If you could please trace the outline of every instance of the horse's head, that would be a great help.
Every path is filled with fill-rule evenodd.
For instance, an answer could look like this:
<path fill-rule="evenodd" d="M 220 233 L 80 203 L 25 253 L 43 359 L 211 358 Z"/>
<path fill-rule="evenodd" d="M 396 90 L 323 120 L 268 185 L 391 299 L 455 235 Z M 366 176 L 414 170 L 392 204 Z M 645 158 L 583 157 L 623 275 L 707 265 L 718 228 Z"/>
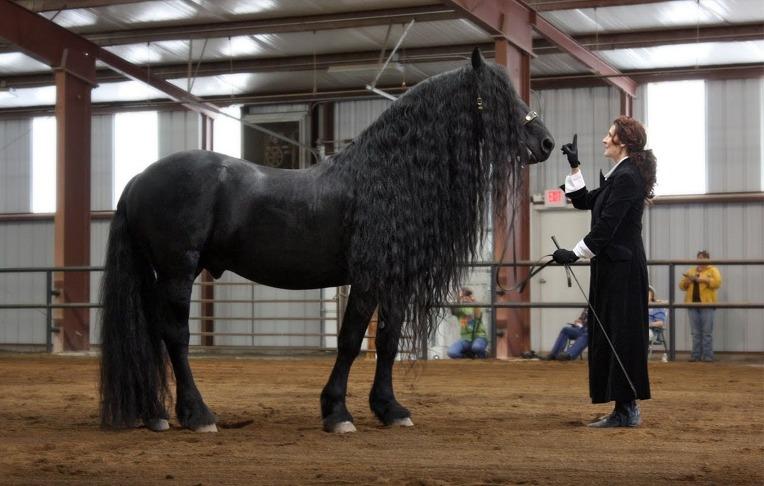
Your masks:
<path fill-rule="evenodd" d="M 523 120 L 524 145 L 527 151 L 527 163 L 532 164 L 543 162 L 548 159 L 555 145 L 554 139 L 535 111 L 530 110 L 523 101 L 519 100 L 518 105 L 521 111 L 518 115 L 525 113 Z"/>
<path fill-rule="evenodd" d="M 472 66 L 475 73 L 483 70 L 491 71 L 507 81 L 509 93 L 505 93 L 509 99 L 508 108 L 509 112 L 506 116 L 512 118 L 508 122 L 509 126 L 520 130 L 510 130 L 510 136 L 518 135 L 517 145 L 520 152 L 516 154 L 523 163 L 533 164 L 547 160 L 551 154 L 555 144 L 552 136 L 535 111 L 530 110 L 526 103 L 516 94 L 503 68 L 492 64 L 488 65 L 485 61 L 479 49 L 475 48 L 472 54 Z"/>

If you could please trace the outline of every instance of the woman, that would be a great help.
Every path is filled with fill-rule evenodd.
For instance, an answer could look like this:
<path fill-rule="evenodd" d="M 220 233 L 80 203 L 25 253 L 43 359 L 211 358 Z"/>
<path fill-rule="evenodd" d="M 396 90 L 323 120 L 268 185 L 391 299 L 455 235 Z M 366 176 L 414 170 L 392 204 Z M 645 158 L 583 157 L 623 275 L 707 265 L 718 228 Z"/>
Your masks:
<path fill-rule="evenodd" d="M 591 230 L 572 250 L 560 249 L 554 253 L 554 260 L 562 265 L 572 263 L 582 257 L 591 259 L 589 330 L 589 370 L 590 396 L 593 403 L 616 402 L 612 413 L 588 425 L 592 427 L 634 427 L 642 423 L 638 400 L 650 399 L 650 391 L 647 364 L 648 338 L 648 283 L 645 253 L 641 236 L 643 208 L 647 199 L 652 198 L 655 183 L 656 160 L 651 150 L 645 150 L 646 132 L 639 122 L 623 115 L 615 120 L 603 140 L 604 154 L 614 165 L 606 175 L 600 177 L 600 187 L 590 191 L 586 188 L 579 166 L 576 139 L 562 147 L 572 169 L 566 178 L 565 191 L 575 207 L 592 211 Z"/>
<path fill-rule="evenodd" d="M 712 304 L 717 302 L 717 289 L 721 286 L 722 278 L 720 272 L 716 267 L 702 263 L 684 273 L 679 283 L 679 288 L 685 291 L 685 303 L 697 303 Z M 711 363 L 714 359 L 713 346 L 713 329 L 714 307 L 697 307 L 688 309 L 692 338 L 692 351 L 690 359 L 691 363 L 699 360 Z M 711 257 L 706 250 L 700 250 L 695 257 L 699 260 L 707 260 Z"/>

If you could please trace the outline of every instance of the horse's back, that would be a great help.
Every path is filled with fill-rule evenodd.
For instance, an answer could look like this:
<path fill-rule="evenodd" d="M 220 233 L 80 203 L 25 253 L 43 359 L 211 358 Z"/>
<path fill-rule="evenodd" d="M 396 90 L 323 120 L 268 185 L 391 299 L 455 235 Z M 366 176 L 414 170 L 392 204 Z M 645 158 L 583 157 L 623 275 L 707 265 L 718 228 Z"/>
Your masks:
<path fill-rule="evenodd" d="M 281 288 L 313 288 L 346 283 L 344 210 L 347 199 L 346 189 L 322 176 L 323 167 L 317 166 L 303 170 L 277 169 L 207 151 L 189 151 L 172 154 L 151 165 L 131 182 L 124 195 L 130 229 L 158 269 L 173 272 L 196 264 L 195 271 L 207 268 L 214 276 L 230 270 L 254 281 Z"/>

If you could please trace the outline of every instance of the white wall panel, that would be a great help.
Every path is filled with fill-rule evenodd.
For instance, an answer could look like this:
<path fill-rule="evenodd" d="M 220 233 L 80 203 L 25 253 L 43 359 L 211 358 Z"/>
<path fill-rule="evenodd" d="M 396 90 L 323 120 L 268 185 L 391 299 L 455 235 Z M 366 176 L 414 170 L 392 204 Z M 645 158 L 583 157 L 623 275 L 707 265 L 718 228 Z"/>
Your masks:
<path fill-rule="evenodd" d="M 114 116 L 110 114 L 93 116 L 91 124 L 91 209 L 97 211 L 112 209 L 113 176 L 114 125 Z"/>
<path fill-rule="evenodd" d="M 53 226 L 51 222 L 14 222 L 0 224 L 0 268 L 17 267 L 41 267 L 53 265 Z M 46 312 L 43 308 L 33 310 L 0 310 L 0 343 L 21 344 L 45 344 L 45 339 Z M 0 273 L 0 303 L 26 303 L 45 304 L 46 300 L 45 273 Z"/>
<path fill-rule="evenodd" d="M 105 262 L 106 251 L 106 247 L 111 220 L 96 220 L 91 223 L 90 239 L 91 249 L 91 257 L 90 255 L 91 266 L 103 266 Z M 99 344 L 101 340 L 100 334 L 99 313 L 98 309 L 91 309 L 90 314 L 90 344 Z M 90 302 L 99 302 L 102 272 L 93 271 L 90 275 Z"/>
<path fill-rule="evenodd" d="M 291 334 L 317 334 L 321 332 L 321 305 L 317 302 L 261 302 L 257 303 L 215 303 L 215 315 L 221 317 L 215 321 L 215 332 L 244 333 Z M 285 290 L 259 285 L 216 285 L 215 290 L 215 298 L 222 300 L 308 300 L 315 301 L 321 298 L 320 289 L 300 290 Z M 317 336 L 215 336 L 215 345 L 269 347 L 321 347 L 321 338 Z M 250 282 L 231 272 L 226 272 L 218 282 L 239 284 Z"/>
<path fill-rule="evenodd" d="M 338 102 L 335 104 L 334 130 L 337 150 L 347 145 L 346 141 L 352 140 L 357 136 L 380 116 L 382 112 L 388 108 L 392 103 L 392 101 L 380 98 L 380 99 Z"/>
<path fill-rule="evenodd" d="M 764 203 L 717 204 L 658 205 L 648 209 L 649 238 L 646 242 L 652 259 L 694 259 L 698 250 L 705 249 L 710 252 L 712 258 L 729 259 L 764 259 L 764 231 L 761 224 L 764 219 Z M 717 351 L 731 351 L 764 352 L 764 310 L 718 309 L 715 317 L 714 346 Z M 723 278 L 723 284 L 718 293 L 719 302 L 760 302 L 762 298 L 761 290 L 764 286 L 764 266 L 718 266 Z M 678 309 L 676 313 L 677 337 L 677 350 L 686 351 L 691 348 L 691 339 L 686 310 Z M 650 267 L 650 277 L 660 298 L 669 298 L 668 269 L 664 267 Z M 676 269 L 674 277 L 677 285 L 682 273 L 689 269 L 683 266 Z M 674 289 L 677 301 L 683 301 L 684 294 L 678 287 Z"/>
<path fill-rule="evenodd" d="M 31 150 L 31 119 L 10 119 L 8 120 L 0 120 L 0 213 L 17 213 L 30 211 L 31 203 L 32 169 L 31 164 L 32 157 Z"/>
<path fill-rule="evenodd" d="M 564 182 L 565 175 L 571 171 L 565 155 L 560 151 L 560 146 L 571 142 L 574 134 L 578 133 L 578 143 L 580 166 L 585 179 L 589 185 L 598 184 L 600 170 L 607 171 L 610 166 L 609 161 L 603 157 L 601 140 L 606 134 L 612 122 L 620 113 L 620 96 L 617 89 L 604 87 L 590 88 L 566 89 L 534 91 L 531 98 L 531 107 L 539 113 L 543 121 L 555 140 L 555 148 L 550 158 L 545 162 L 530 166 L 530 193 L 542 193 L 547 189 L 557 187 Z"/>
<path fill-rule="evenodd" d="M 707 161 L 708 193 L 758 191 L 762 191 L 762 126 L 762 86 L 764 79 L 749 79 L 745 80 L 718 80 L 706 82 L 707 124 Z"/>
<path fill-rule="evenodd" d="M 159 137 L 159 158 L 166 156 L 178 151 L 201 148 L 201 118 L 198 113 L 187 111 L 173 111 L 171 112 L 160 112 L 158 121 Z"/>

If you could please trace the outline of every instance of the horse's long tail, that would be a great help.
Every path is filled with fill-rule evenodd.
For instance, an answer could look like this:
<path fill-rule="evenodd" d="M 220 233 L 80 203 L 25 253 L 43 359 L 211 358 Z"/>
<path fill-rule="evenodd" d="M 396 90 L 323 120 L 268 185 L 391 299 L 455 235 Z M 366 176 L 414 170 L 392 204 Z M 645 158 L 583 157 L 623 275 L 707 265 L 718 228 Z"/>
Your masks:
<path fill-rule="evenodd" d="M 110 228 L 106 260 L 101 289 L 101 326 L 102 350 L 100 377 L 101 421 L 103 426 L 134 426 L 140 419 L 166 418 L 165 401 L 167 394 L 165 355 L 156 320 L 154 308 L 151 304 L 155 278 L 151 265 L 138 249 L 128 230 L 124 194 L 119 203 Z"/>

